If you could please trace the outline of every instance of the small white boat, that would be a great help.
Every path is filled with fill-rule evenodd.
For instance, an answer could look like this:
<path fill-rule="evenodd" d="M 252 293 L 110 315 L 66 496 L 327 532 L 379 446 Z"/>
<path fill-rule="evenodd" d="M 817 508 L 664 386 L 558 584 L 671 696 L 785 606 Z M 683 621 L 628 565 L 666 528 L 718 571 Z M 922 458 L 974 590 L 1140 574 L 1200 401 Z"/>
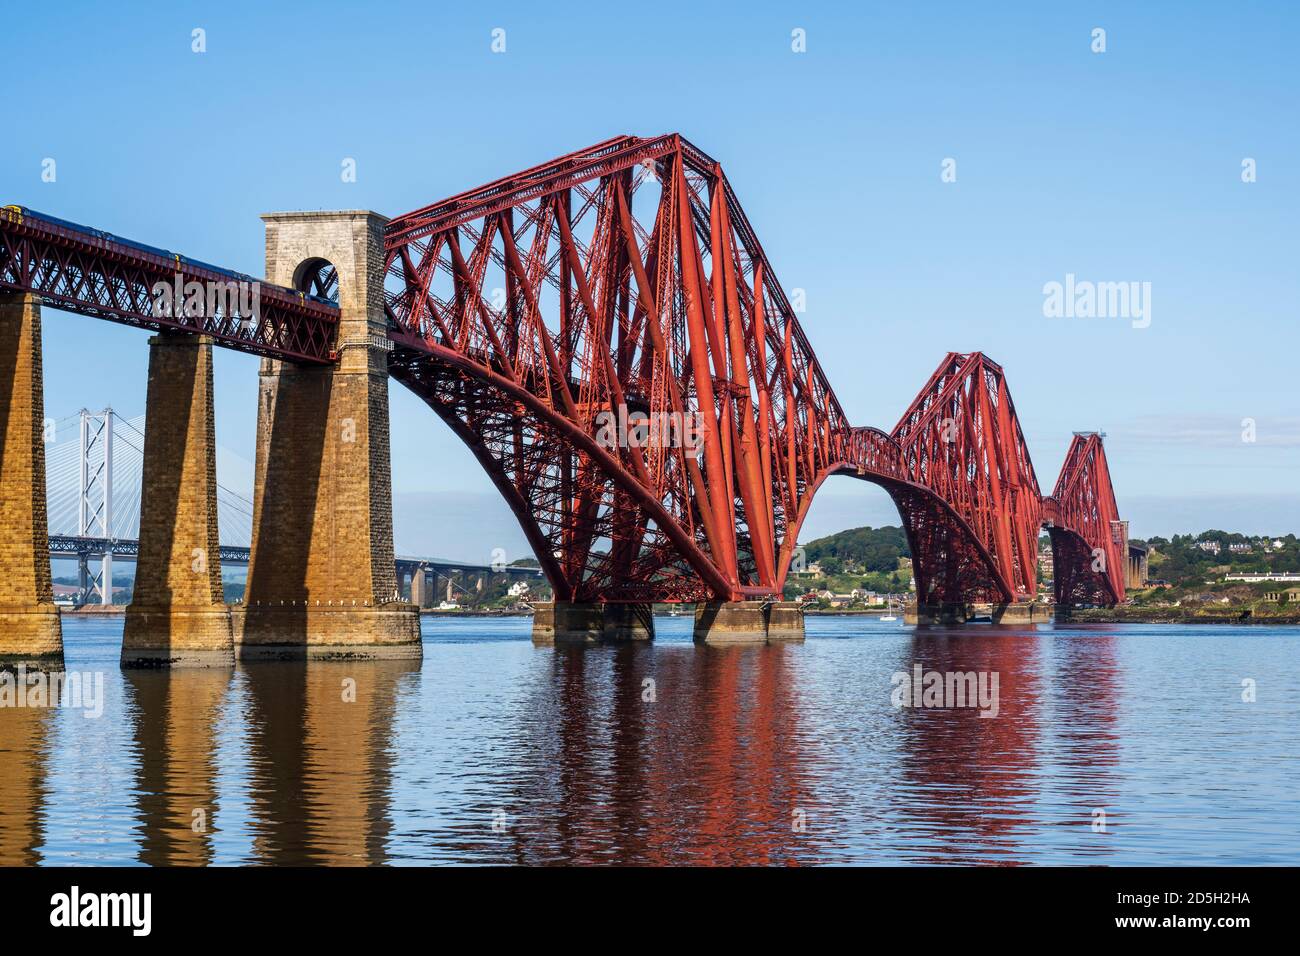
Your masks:
<path fill-rule="evenodd" d="M 887 612 L 878 619 L 882 622 L 894 622 L 898 620 L 897 616 L 895 614 L 892 599 L 888 603 Z"/>

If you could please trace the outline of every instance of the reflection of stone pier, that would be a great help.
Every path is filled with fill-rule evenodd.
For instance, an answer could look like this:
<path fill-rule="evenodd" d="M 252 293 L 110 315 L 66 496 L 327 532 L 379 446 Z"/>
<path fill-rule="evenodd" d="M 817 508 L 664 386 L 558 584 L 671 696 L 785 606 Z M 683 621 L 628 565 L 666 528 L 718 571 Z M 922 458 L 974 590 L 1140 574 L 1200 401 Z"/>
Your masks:
<path fill-rule="evenodd" d="M 248 736 L 254 827 L 254 855 L 258 863 L 278 865 L 366 865 L 387 863 L 392 769 L 392 731 L 401 683 L 420 670 L 419 660 L 389 660 L 342 662 L 268 662 L 249 665 L 244 671 L 250 704 Z"/>
<path fill-rule="evenodd" d="M 39 848 L 45 843 L 45 829 L 49 739 L 55 715 L 50 708 L 5 707 L 0 713 L 0 866 L 32 866 L 44 861 Z M 15 671 L 8 671 L 9 677 L 16 677 Z"/>
<path fill-rule="evenodd" d="M 230 669 L 185 669 L 171 670 L 126 670 L 125 681 L 135 703 L 134 735 L 139 757 L 136 786 L 141 829 L 139 861 L 150 866 L 207 865 L 213 862 L 213 836 L 217 823 L 217 732 L 232 675 Z"/>

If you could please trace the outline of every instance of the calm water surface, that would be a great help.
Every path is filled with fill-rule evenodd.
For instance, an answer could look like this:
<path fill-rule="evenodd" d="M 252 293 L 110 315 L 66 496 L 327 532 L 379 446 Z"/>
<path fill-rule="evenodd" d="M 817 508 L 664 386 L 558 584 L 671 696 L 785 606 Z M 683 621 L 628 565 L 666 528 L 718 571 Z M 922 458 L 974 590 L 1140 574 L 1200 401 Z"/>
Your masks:
<path fill-rule="evenodd" d="M 0 708 L 0 864 L 854 863 L 1300 864 L 1300 631 L 1284 628 L 1117 626 L 919 630 L 857 618 L 810 618 L 804 646 L 695 648 L 688 618 L 661 618 L 654 644 L 619 648 L 534 649 L 526 619 L 425 620 L 424 663 L 266 663 L 216 671 L 123 674 L 117 667 L 122 620 L 64 620 L 67 668 L 104 673 L 104 715 L 89 720 L 80 711 Z M 939 671 L 991 671 L 999 674 L 999 716 L 982 720 L 973 709 L 896 709 L 891 676 L 916 664 Z M 1241 700 L 1246 678 L 1256 681 L 1256 702 Z"/>

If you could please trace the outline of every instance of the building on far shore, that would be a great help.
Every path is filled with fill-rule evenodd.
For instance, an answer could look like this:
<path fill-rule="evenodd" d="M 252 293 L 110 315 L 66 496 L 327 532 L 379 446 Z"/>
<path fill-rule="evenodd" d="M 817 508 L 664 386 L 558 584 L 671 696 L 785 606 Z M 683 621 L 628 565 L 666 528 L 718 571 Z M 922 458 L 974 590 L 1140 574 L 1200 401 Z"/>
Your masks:
<path fill-rule="evenodd" d="M 1127 549 L 1127 561 L 1125 577 L 1125 588 L 1130 589 L 1141 589 L 1148 586 L 1149 570 L 1149 549 L 1130 543 Z"/>

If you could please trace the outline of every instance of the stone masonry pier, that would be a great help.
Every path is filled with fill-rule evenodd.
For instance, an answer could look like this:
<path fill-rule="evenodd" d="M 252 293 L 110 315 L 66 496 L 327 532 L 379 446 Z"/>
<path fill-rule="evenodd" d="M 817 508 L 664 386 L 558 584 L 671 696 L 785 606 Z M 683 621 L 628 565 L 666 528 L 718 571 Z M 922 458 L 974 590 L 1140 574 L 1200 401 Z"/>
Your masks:
<path fill-rule="evenodd" d="M 267 281 L 301 288 L 303 274 L 326 262 L 338 269 L 341 318 L 335 367 L 306 367 L 263 359 L 259 394 L 252 549 L 244 607 L 236 617 L 236 647 L 239 658 L 418 658 L 421 654 L 418 607 L 399 599 L 393 553 L 389 436 L 386 320 L 383 305 L 383 217 L 370 211 L 281 213 L 267 215 Z"/>
<path fill-rule="evenodd" d="M 215 445 L 211 339 L 178 332 L 164 332 L 151 338 L 141 499 L 139 546 L 132 602 L 126 610 L 121 657 L 122 666 L 227 665 L 234 663 L 230 612 L 223 599 L 217 517 Z"/>
<path fill-rule="evenodd" d="M 59 610 L 54 604 L 48 549 L 45 479 L 45 450 L 40 298 L 30 294 L 0 293 L 0 542 L 0 661 L 61 662 L 63 654 Z"/>

